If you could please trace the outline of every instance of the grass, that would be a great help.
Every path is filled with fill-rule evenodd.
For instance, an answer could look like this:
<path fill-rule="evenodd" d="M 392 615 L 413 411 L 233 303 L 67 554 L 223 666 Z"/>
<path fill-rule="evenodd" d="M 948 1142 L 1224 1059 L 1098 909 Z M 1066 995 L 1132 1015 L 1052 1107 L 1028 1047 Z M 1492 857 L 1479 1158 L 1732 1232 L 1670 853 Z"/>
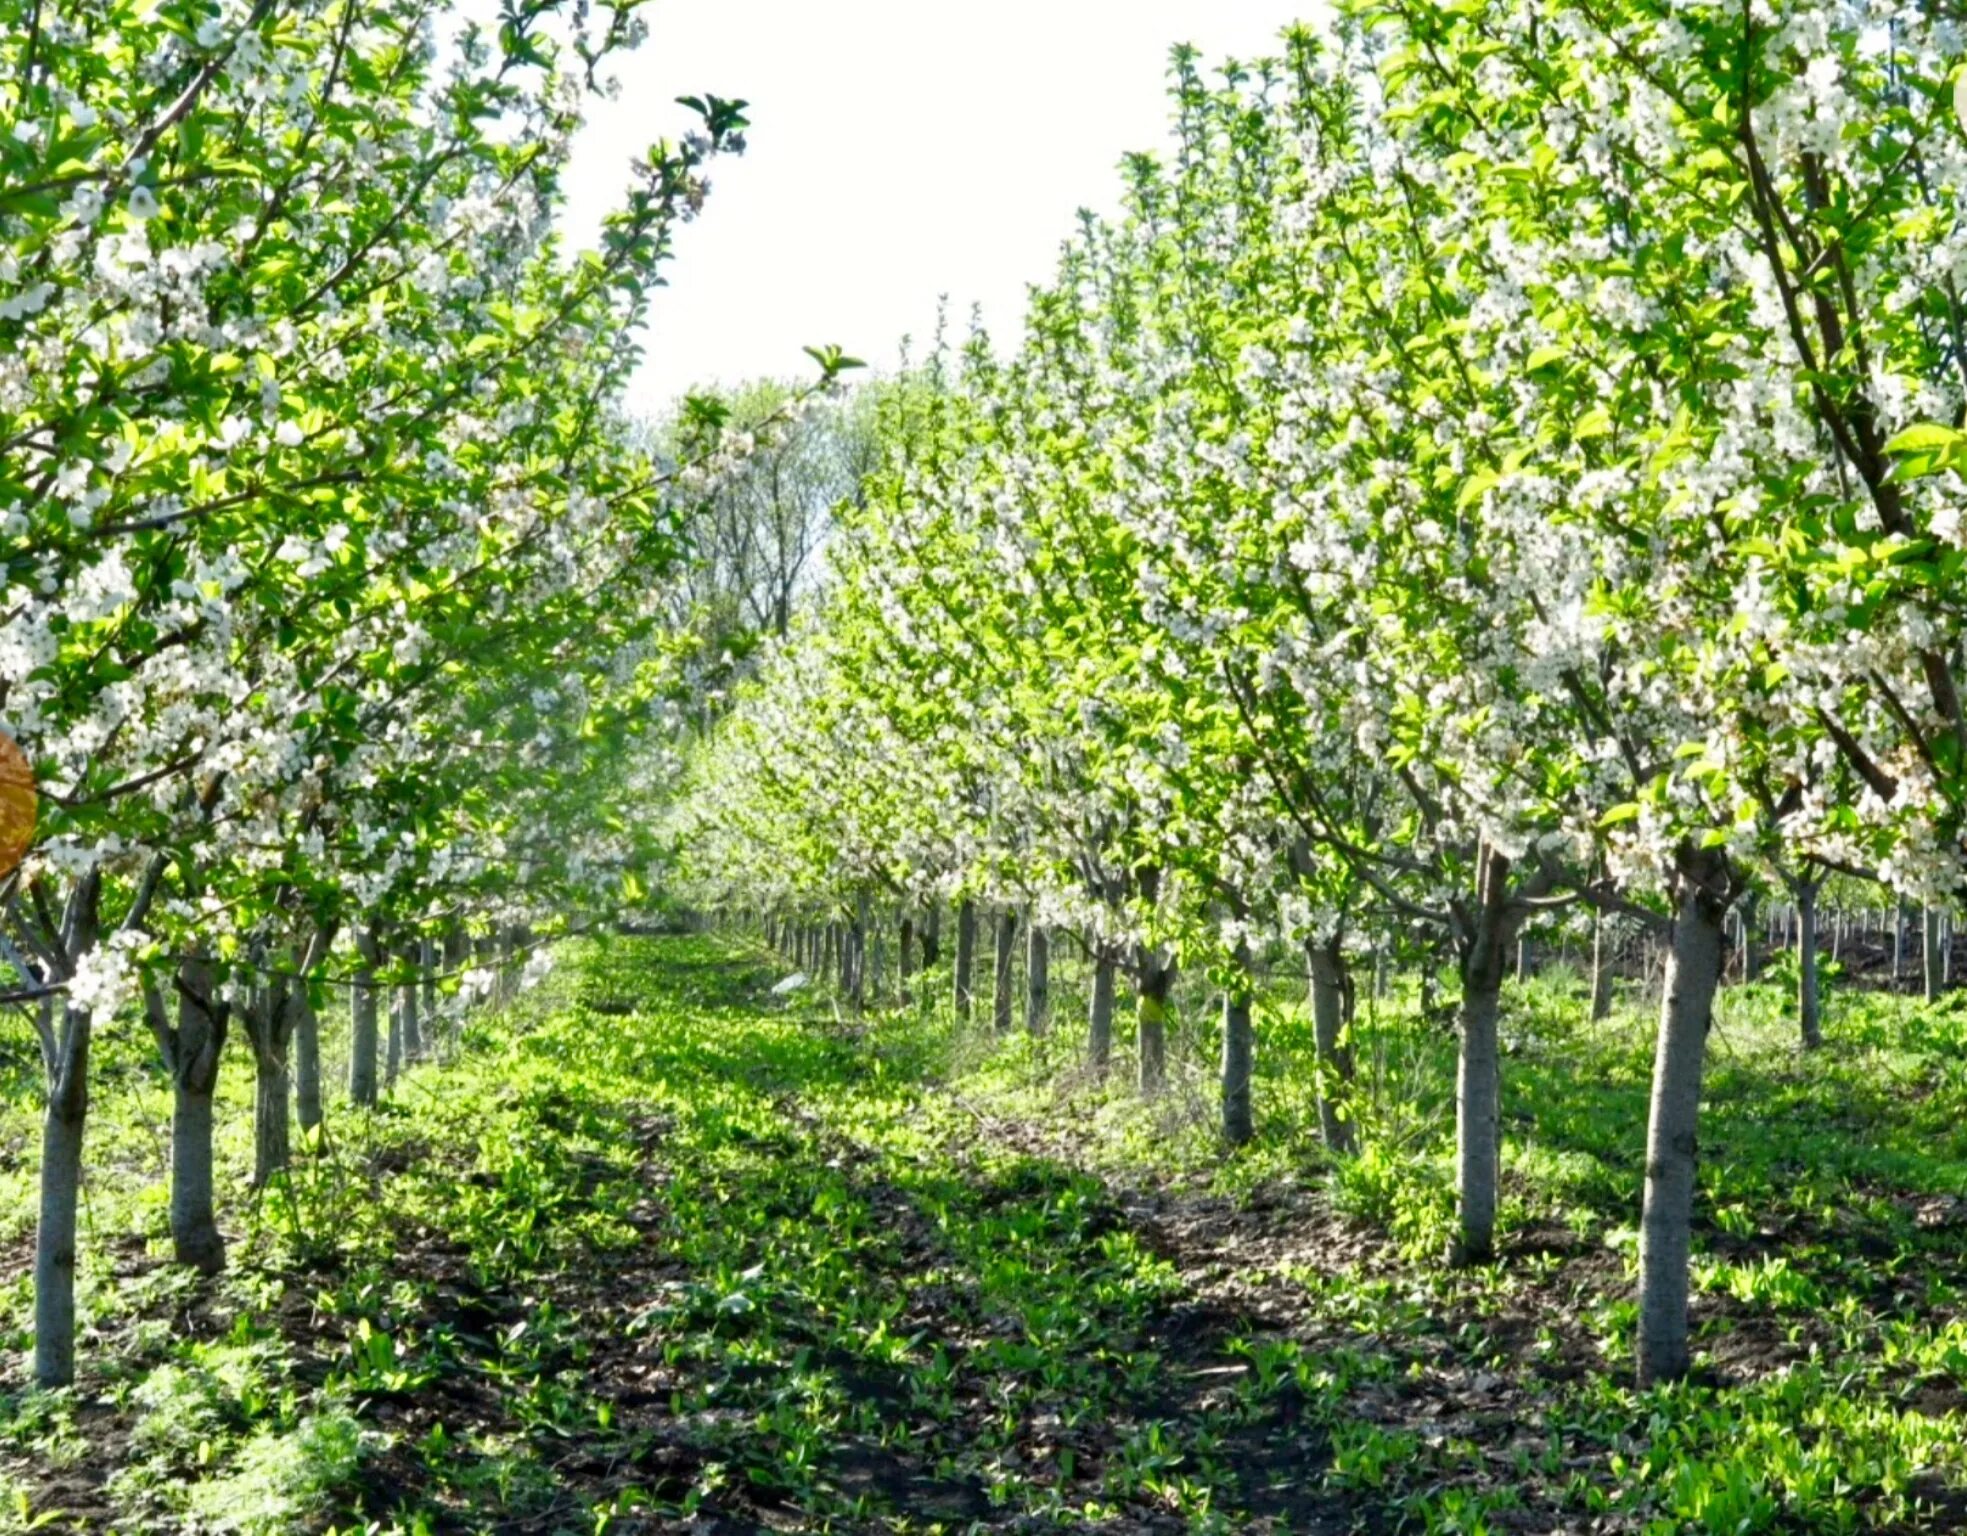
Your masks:
<path fill-rule="evenodd" d="M 1068 1043 L 1017 1046 L 978 1066 L 964 1092 L 1012 1120 L 1072 1127 L 1059 1139 L 1112 1178 L 1161 1185 L 1198 1177 L 1236 1209 L 1261 1208 L 1281 1190 L 1302 1190 L 1283 1239 L 1254 1221 L 1240 1256 L 1248 1272 L 1280 1272 L 1295 1286 L 1299 1333 L 1348 1322 L 1374 1376 L 1401 1385 L 1355 1423 L 1335 1425 L 1331 1481 L 1375 1494 L 1403 1529 L 1574 1529 L 1593 1517 L 1643 1531 L 1955 1529 L 1963 1518 L 1961 1257 L 1967 1252 L 1967 1130 L 1963 999 L 1931 1006 L 1881 993 L 1836 994 L 1824 1052 L 1798 1054 L 1782 981 L 1727 990 L 1712 1042 L 1703 1131 L 1695 1313 L 1699 1360 L 1691 1383 L 1642 1395 L 1627 1386 L 1652 1021 L 1640 1005 L 1591 1025 L 1581 978 L 1556 967 L 1509 995 L 1502 1263 L 1462 1275 L 1440 1266 L 1452 1222 L 1452 1034 L 1422 1022 L 1411 994 L 1361 1006 L 1361 1152 L 1321 1177 L 1305 1022 L 1278 996 L 1262 1037 L 1259 1142 L 1230 1159 L 1216 1145 L 1201 1083 L 1156 1108 L 1070 1076 Z M 1188 1060 L 1198 1074 L 1212 1053 L 1206 1012 L 1191 1009 Z M 1371 1230 L 1364 1247 L 1347 1241 L 1346 1227 Z"/>
<path fill-rule="evenodd" d="M 469 1027 L 453 1062 L 412 1072 L 375 1114 L 344 1113 L 264 1202 L 226 1210 L 234 1269 L 210 1284 L 165 1265 L 160 1181 L 168 1100 L 130 1029 L 111 1036 L 99 1077 L 83 1281 L 86 1375 L 73 1392 L 32 1392 L 23 1381 L 35 1110 L 22 1056 L 0 1117 L 0 1530 L 411 1533 L 1084 1530 L 1147 1531 L 1836 1531 L 1956 1528 L 1964 1512 L 1967 1325 L 1958 1290 L 1967 1233 L 1967 1012 L 1874 995 L 1837 995 L 1825 1052 L 1797 1057 L 1776 987 L 1730 988 L 1714 1039 L 1696 1266 L 1698 1371 L 1688 1384 L 1641 1394 L 1630 1387 L 1631 1274 L 1651 1033 L 1637 1008 L 1590 1026 L 1576 978 L 1558 969 L 1510 994 L 1503 1258 L 1489 1269 L 1446 1270 L 1453 1039 L 1403 992 L 1361 1006 L 1361 1154 L 1333 1168 L 1318 1152 L 1307 1025 L 1282 989 L 1264 1003 L 1257 1144 L 1226 1156 L 1208 1116 L 1209 999 L 1188 999 L 1170 1093 L 1151 1106 L 1079 1067 L 1069 988 L 1052 1035 L 994 1040 L 923 1007 L 846 1018 L 813 992 L 771 997 L 778 971 L 740 942 L 698 937 L 571 945 L 539 994 Z M 249 1083 L 235 1058 L 224 1117 L 226 1186 L 242 1187 Z"/>

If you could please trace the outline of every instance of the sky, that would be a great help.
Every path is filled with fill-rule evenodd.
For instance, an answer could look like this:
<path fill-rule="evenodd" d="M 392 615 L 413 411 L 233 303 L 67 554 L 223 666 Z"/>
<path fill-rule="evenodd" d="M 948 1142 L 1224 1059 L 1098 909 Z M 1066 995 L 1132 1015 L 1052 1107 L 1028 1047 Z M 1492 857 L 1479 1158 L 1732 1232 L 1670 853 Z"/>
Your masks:
<path fill-rule="evenodd" d="M 892 368 L 904 333 L 927 339 L 943 294 L 962 329 L 974 303 L 999 341 L 1017 335 L 1027 283 L 1048 279 L 1078 209 L 1117 206 L 1121 155 L 1168 142 L 1167 53 L 1176 42 L 1194 43 L 1208 61 L 1261 54 L 1289 21 L 1315 14 L 1319 0 L 671 0 L 648 8 L 650 39 L 620 66 L 621 97 L 595 105 L 574 151 L 568 233 L 590 244 L 602 213 L 621 198 L 628 160 L 657 137 L 678 138 L 694 120 L 673 98 L 706 91 L 751 102 L 748 153 L 713 163 L 711 196 L 701 217 L 680 231 L 666 289 L 655 296 L 648 359 L 630 403 L 652 414 L 690 387 L 813 372 L 802 346 L 833 344 L 879 368 Z"/>

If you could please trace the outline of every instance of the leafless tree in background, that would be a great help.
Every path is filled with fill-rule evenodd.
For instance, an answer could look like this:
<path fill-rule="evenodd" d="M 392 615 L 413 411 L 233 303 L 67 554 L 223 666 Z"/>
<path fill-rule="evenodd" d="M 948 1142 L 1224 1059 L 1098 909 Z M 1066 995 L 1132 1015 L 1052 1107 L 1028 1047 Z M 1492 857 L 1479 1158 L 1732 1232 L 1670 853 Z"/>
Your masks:
<path fill-rule="evenodd" d="M 682 566 L 673 600 L 676 620 L 695 627 L 713 655 L 725 649 L 741 654 L 760 636 L 785 634 L 799 596 L 817 577 L 837 506 L 860 498 L 863 477 L 875 467 L 879 455 L 874 390 L 868 387 L 825 402 L 798 418 L 775 440 L 758 449 L 729 484 L 693 510 L 683 530 L 692 555 Z M 743 431 L 782 408 L 793 390 L 777 381 L 757 381 L 722 396 L 718 402 L 728 413 L 727 431 Z M 659 445 L 674 444 L 677 427 L 657 428 Z"/>

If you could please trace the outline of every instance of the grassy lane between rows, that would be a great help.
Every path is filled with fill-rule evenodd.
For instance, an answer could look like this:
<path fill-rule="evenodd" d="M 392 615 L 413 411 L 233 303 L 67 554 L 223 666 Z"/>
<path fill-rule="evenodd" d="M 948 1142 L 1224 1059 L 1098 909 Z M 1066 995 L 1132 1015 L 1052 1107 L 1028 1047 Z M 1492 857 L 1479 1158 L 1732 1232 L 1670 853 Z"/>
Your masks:
<path fill-rule="evenodd" d="M 830 1012 L 769 1002 L 770 973 L 713 939 L 615 940 L 574 950 L 542 998 L 473 1028 L 458 1060 L 408 1077 L 385 1112 L 337 1121 L 331 1142 L 255 1209 L 234 1209 L 235 1270 L 215 1288 L 162 1264 L 154 1137 L 159 1095 L 134 1061 L 105 1069 L 85 1294 L 89 1371 L 73 1395 L 26 1391 L 17 1361 L 28 1319 L 25 1224 L 11 1232 L 0 1326 L 12 1355 L 0 1403 L 0 1507 L 19 1528 L 139 1531 L 562 1532 L 817 1530 L 957 1531 L 1002 1526 L 1243 1527 L 1247 1511 L 1323 1519 L 1322 1440 L 1292 1397 L 1251 1391 L 1227 1321 L 1187 1300 L 1173 1270 L 1130 1233 L 1099 1181 L 1038 1157 L 960 1145 L 919 1114 L 919 1096 L 947 1045 L 934 1025 L 843 1029 Z M 8 1176 L 26 1187 L 29 1114 L 8 1123 Z"/>
<path fill-rule="evenodd" d="M 1967 1329 L 1958 1312 L 1961 1072 L 1897 1028 L 1804 1067 L 1758 1052 L 1746 1013 L 1716 1073 L 1696 1382 L 1643 1395 L 1629 1389 L 1631 1133 L 1617 1106 L 1644 1088 L 1644 1049 L 1632 1022 L 1566 1033 L 1557 990 L 1520 997 L 1511 1094 L 1510 1196 L 1505 1261 L 1467 1276 L 1441 1269 L 1441 1114 L 1426 1092 L 1441 1046 L 1416 1017 L 1361 1023 L 1376 1088 L 1362 1109 L 1372 1151 L 1334 1172 L 1314 1152 L 1294 1016 L 1268 1019 L 1260 1144 L 1226 1160 L 1180 1090 L 1152 1109 L 1075 1068 L 1070 1038 L 983 1043 L 916 1009 L 851 1022 L 814 994 L 771 995 L 778 971 L 736 942 L 694 936 L 571 945 L 539 994 L 470 1028 L 456 1060 L 409 1075 L 384 1111 L 334 1120 L 332 1138 L 258 1205 L 231 1209 L 235 1269 L 212 1285 L 162 1264 L 160 1090 L 135 1053 L 107 1058 L 92 1151 L 85 1380 L 73 1394 L 26 1390 L 26 1221 L 0 1226 L 0 1529 L 422 1533 L 1157 1531 L 1821 1531 L 1958 1528 Z M 17 1094 L 0 1122 L 0 1181 L 31 1188 L 32 1110 Z"/>

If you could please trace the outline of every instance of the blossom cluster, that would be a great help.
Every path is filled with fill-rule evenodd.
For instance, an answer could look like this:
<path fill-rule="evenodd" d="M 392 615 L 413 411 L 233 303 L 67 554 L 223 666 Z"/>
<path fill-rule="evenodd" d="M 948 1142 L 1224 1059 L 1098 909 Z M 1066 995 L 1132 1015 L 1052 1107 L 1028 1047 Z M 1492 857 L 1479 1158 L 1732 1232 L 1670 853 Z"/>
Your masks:
<path fill-rule="evenodd" d="M 1213 84 L 1178 54 L 1173 153 L 1130 161 L 1125 214 L 1084 220 L 1013 351 L 944 347 L 891 401 L 884 462 L 840 535 L 831 587 L 702 754 L 680 815 L 700 899 L 814 916 L 845 914 L 865 892 L 1022 905 L 1105 944 L 1177 942 L 1211 965 L 1254 943 L 1377 942 L 1417 927 L 1465 931 L 1497 867 L 1529 895 L 1657 905 L 1690 868 L 1724 864 L 1729 890 L 1840 869 L 1939 905 L 1961 890 L 1967 732 L 1957 677 L 1967 640 L 1951 591 L 1963 568 L 1961 451 L 1919 479 L 1904 449 L 1966 410 L 1957 279 L 1967 258 L 1967 143 L 1949 109 L 1958 27 L 1926 8 L 1832 0 L 1577 6 L 1557 0 L 1373 0 Z"/>
<path fill-rule="evenodd" d="M 225 986 L 247 989 L 320 937 L 381 933 L 392 958 L 441 930 L 567 921 L 620 901 L 651 847 L 611 809 L 673 681 L 661 594 L 681 560 L 675 503 L 742 461 L 740 446 L 710 441 L 687 463 L 654 462 L 620 407 L 647 301 L 675 225 L 696 212 L 709 160 L 743 146 L 738 104 L 707 98 L 700 132 L 648 152 L 592 253 L 564 251 L 554 231 L 570 141 L 598 67 L 641 36 L 625 9 L 545 2 L 493 32 L 467 24 L 440 38 L 429 7 L 401 0 L 360 7 L 307 0 L 277 8 L 225 6 L 187 30 L 170 8 L 35 7 L 6 30 L 11 94 L 0 95 L 0 553 L 0 699 L 43 790 L 41 827 L 7 910 L 29 990 L 62 990 L 73 1013 L 107 1015 L 186 956 L 217 962 Z"/>

